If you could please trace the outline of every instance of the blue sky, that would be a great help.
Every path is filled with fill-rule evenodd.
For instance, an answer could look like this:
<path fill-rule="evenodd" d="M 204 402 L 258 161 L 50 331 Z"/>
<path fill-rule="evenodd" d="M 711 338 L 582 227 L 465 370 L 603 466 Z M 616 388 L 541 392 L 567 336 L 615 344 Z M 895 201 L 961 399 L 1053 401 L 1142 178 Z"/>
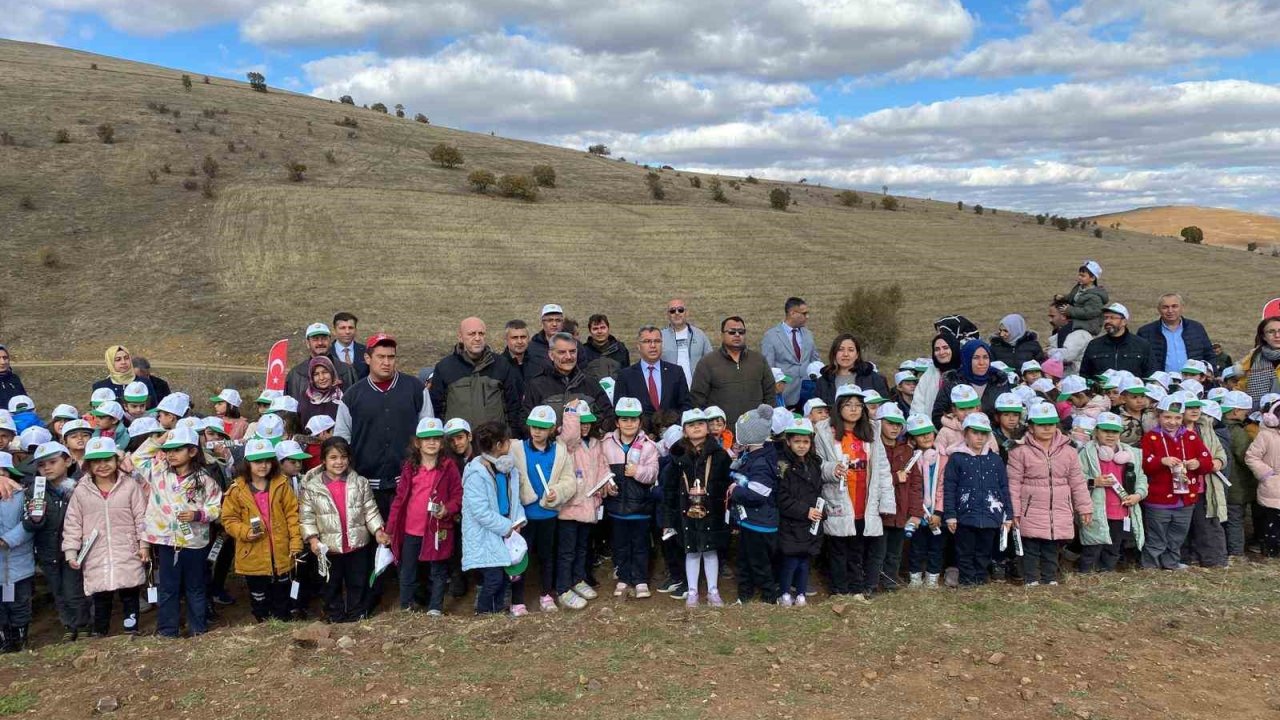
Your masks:
<path fill-rule="evenodd" d="M 618 156 L 691 168 L 876 188 L 1022 210 L 1090 214 L 1152 204 L 1206 203 L 1280 215 L 1280 0 L 1031 0 L 1001 3 L 954 0 L 776 0 L 769 2 L 658 0 L 255 0 L 30 0 L 0 19 L 0 37 L 51 43 L 228 78 L 262 70 L 271 85 L 330 98 L 351 93 L 359 103 L 401 103 L 440 124 L 575 147 L 604 141 Z"/>

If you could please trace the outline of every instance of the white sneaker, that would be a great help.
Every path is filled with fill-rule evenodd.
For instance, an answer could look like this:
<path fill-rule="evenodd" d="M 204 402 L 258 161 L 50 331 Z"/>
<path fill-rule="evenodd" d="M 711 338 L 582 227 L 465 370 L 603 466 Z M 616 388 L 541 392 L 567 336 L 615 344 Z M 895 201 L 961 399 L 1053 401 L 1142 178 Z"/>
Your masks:
<path fill-rule="evenodd" d="M 635 588 L 635 597 L 640 599 L 651 598 L 651 593 L 649 587 L 646 583 L 638 583 Z"/>
<path fill-rule="evenodd" d="M 939 574 L 931 573 L 925 573 L 925 588 L 937 588 L 939 584 Z"/>
<path fill-rule="evenodd" d="M 779 604 L 784 607 L 792 607 L 794 603 L 792 596 L 788 593 L 783 593 L 779 600 Z"/>
<path fill-rule="evenodd" d="M 795 596 L 794 605 L 797 607 L 805 607 L 807 604 L 806 596 L 803 594 L 798 594 Z"/>
<path fill-rule="evenodd" d="M 629 587 L 626 583 L 622 582 L 618 582 L 615 587 L 613 594 L 614 597 L 622 597 L 626 595 L 629 589 Z"/>
<path fill-rule="evenodd" d="M 1036 587 L 1040 585 L 1041 584 L 1037 581 L 1032 581 L 1024 584 L 1024 587 Z"/>
<path fill-rule="evenodd" d="M 439 617 L 443 616 L 443 611 L 435 609 L 429 609 L 426 614 L 430 617 Z"/>
<path fill-rule="evenodd" d="M 573 592 L 585 600 L 592 600 L 598 598 L 598 593 L 585 582 L 578 582 L 572 589 Z"/>
<path fill-rule="evenodd" d="M 870 601 L 865 594 L 861 593 L 857 593 L 852 596 L 852 600 L 859 603 L 864 604 L 870 604 Z"/>
<path fill-rule="evenodd" d="M 908 588 L 918 588 L 923 587 L 924 583 L 923 578 L 923 573 L 910 573 Z"/>
<path fill-rule="evenodd" d="M 555 612 L 559 610 L 554 599 L 551 595 L 544 595 L 539 598 L 540 610 L 543 612 Z"/>
<path fill-rule="evenodd" d="M 561 605 L 573 610 L 582 610 L 588 605 L 585 599 L 572 590 L 562 593 L 559 597 L 559 601 Z"/>

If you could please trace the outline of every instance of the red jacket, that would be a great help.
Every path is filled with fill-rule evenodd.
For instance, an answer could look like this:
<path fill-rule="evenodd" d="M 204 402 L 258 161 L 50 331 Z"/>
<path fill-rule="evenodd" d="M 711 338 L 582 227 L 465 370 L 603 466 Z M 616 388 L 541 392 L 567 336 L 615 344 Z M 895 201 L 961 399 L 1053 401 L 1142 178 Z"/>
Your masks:
<path fill-rule="evenodd" d="M 446 515 L 439 519 L 429 515 L 418 560 L 430 562 L 447 560 L 451 557 L 458 530 L 457 517 L 461 511 L 462 495 L 462 483 L 458 467 L 451 457 L 442 453 L 434 470 L 437 476 L 432 495 L 437 502 L 445 506 Z M 402 553 L 409 502 L 427 502 L 427 498 L 410 497 L 413 484 L 412 479 L 417 470 L 407 460 L 403 465 L 395 497 L 389 510 L 387 529 L 392 540 L 391 549 L 398 565 L 403 562 Z M 435 539 L 437 533 L 443 533 L 437 549 Z"/>
<path fill-rule="evenodd" d="M 911 445 L 904 440 L 899 440 L 894 444 L 886 447 L 886 452 L 890 467 L 890 475 L 895 497 L 896 515 L 883 515 L 884 527 L 903 528 L 912 515 L 919 517 L 922 513 L 922 499 L 920 491 L 920 483 L 916 483 L 915 506 L 911 505 L 911 484 L 907 481 L 899 482 L 899 472 L 905 469 L 911 459 L 914 452 Z"/>
<path fill-rule="evenodd" d="M 1156 505 L 1172 505 L 1193 506 L 1205 487 L 1204 477 L 1212 472 L 1213 458 L 1205 443 L 1194 430 L 1181 430 L 1179 437 L 1170 437 L 1158 428 L 1144 433 L 1142 440 L 1143 469 L 1148 479 L 1148 494 L 1145 502 Z M 1173 493 L 1173 471 L 1161 461 L 1170 456 L 1186 460 L 1197 459 L 1200 465 L 1196 470 L 1187 472 L 1190 493 L 1179 495 Z"/>

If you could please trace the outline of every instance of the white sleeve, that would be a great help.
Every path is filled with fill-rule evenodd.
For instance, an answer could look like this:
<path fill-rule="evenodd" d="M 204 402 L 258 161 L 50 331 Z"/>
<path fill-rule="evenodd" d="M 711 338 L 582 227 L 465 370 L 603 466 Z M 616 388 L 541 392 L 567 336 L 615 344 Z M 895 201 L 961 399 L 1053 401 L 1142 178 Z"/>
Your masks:
<path fill-rule="evenodd" d="M 434 418 L 435 416 L 434 410 L 429 391 L 424 385 L 423 396 L 423 405 L 418 417 L 419 421 L 426 418 Z"/>
<path fill-rule="evenodd" d="M 339 400 L 338 405 L 337 413 L 335 421 L 334 435 L 351 442 L 351 416 L 348 408 L 343 401 Z"/>

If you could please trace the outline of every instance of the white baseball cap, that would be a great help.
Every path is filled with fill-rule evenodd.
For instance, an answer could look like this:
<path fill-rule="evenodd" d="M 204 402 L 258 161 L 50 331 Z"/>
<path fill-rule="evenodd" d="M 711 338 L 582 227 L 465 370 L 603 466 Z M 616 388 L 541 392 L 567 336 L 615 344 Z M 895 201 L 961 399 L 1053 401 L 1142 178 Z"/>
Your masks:
<path fill-rule="evenodd" d="M 643 412 L 641 404 L 638 399 L 629 397 L 623 397 L 618 399 L 615 409 L 615 413 L 617 417 L 640 417 Z"/>
<path fill-rule="evenodd" d="M 525 423 L 531 427 L 547 429 L 556 427 L 556 414 L 553 408 L 548 405 L 539 405 L 531 410 Z"/>
<path fill-rule="evenodd" d="M 1222 407 L 1219 403 L 1212 400 L 1203 400 L 1202 412 L 1215 420 L 1221 420 L 1223 413 Z"/>
<path fill-rule="evenodd" d="M 254 401 L 258 404 L 264 404 L 268 405 L 276 398 L 283 396 L 283 390 L 268 389 L 264 389 Z"/>
<path fill-rule="evenodd" d="M 1054 389 L 1054 384 L 1051 378 L 1046 377 L 1042 377 L 1033 382 L 1030 387 L 1034 391 L 1038 393 L 1051 393 Z"/>
<path fill-rule="evenodd" d="M 70 455 L 69 451 L 62 443 L 53 441 L 48 441 L 41 444 L 36 448 L 33 458 L 35 462 L 59 455 Z"/>
<path fill-rule="evenodd" d="M 1032 424 L 1048 425 L 1051 424 L 1058 424 L 1060 420 L 1057 412 L 1053 404 L 1046 402 L 1039 402 L 1034 404 L 1029 408 L 1028 415 L 1028 422 Z"/>
<path fill-rule="evenodd" d="M 1233 410 L 1237 409 L 1246 410 L 1251 410 L 1253 405 L 1251 396 L 1247 393 L 1242 391 L 1234 390 L 1227 393 L 1219 402 L 1224 410 Z"/>
<path fill-rule="evenodd" d="M 1218 402 L 1229 392 L 1227 388 L 1221 386 L 1217 386 L 1208 390 L 1206 394 L 1206 399 Z"/>
<path fill-rule="evenodd" d="M 134 381 L 126 385 L 123 392 L 123 397 L 126 402 L 133 403 L 144 403 L 148 401 L 150 397 L 150 392 L 146 384 L 140 381 Z"/>
<path fill-rule="evenodd" d="M 1155 382 L 1151 382 L 1146 385 L 1146 395 L 1151 401 L 1157 403 L 1164 398 L 1168 394 L 1163 386 Z"/>
<path fill-rule="evenodd" d="M 787 423 L 782 431 L 783 434 L 808 435 L 814 435 L 814 430 L 813 425 L 809 419 L 802 417 L 792 417 L 789 423 Z M 779 413 L 786 418 L 787 413 Z"/>
<path fill-rule="evenodd" d="M 1071 375 L 1062 379 L 1059 386 L 1059 392 L 1058 401 L 1066 400 L 1075 394 L 1087 391 L 1087 382 L 1083 377 L 1076 375 Z"/>
<path fill-rule="evenodd" d="M 1098 417 L 1095 424 L 1097 430 L 1101 430 L 1119 432 L 1123 432 L 1123 419 L 1118 415 L 1111 412 L 1103 412 Z"/>
<path fill-rule="evenodd" d="M 296 399 L 287 395 L 283 395 L 273 399 L 267 411 L 268 413 L 283 412 L 297 413 L 299 405 Z"/>
<path fill-rule="evenodd" d="M 444 434 L 444 426 L 440 419 L 433 417 L 427 417 L 420 420 L 415 430 L 415 436 L 419 438 L 443 438 Z"/>
<path fill-rule="evenodd" d="M 183 426 L 179 426 L 170 431 L 168 440 L 161 445 L 161 449 L 167 450 L 180 448 L 190 446 L 199 447 L 199 439 L 194 429 Z"/>
<path fill-rule="evenodd" d="M 19 395 L 11 397 L 8 403 L 8 412 L 15 413 L 35 409 L 35 404 L 32 398 L 27 395 Z"/>
<path fill-rule="evenodd" d="M 216 403 L 219 402 L 224 402 L 233 407 L 239 408 L 242 403 L 242 398 L 240 394 L 237 390 L 230 388 L 224 388 L 216 395 L 210 397 L 210 402 Z"/>
<path fill-rule="evenodd" d="M 309 325 L 306 329 L 305 335 L 308 338 L 316 336 L 331 336 L 332 334 L 329 327 L 325 323 L 317 322 Z"/>
<path fill-rule="evenodd" d="M 284 433 L 284 424 L 282 419 L 277 415 L 268 413 L 263 415 L 257 422 L 255 429 L 255 434 L 259 437 L 265 438 L 270 440 L 281 438 Z"/>
<path fill-rule="evenodd" d="M 1072 421 L 1072 427 L 1081 429 L 1090 432 L 1094 430 L 1097 425 L 1097 420 L 1087 415 L 1080 414 L 1074 417 Z"/>
<path fill-rule="evenodd" d="M 682 413 L 680 425 L 683 426 L 691 423 L 704 422 L 707 420 L 705 413 L 699 409 L 696 408 L 687 410 Z"/>
<path fill-rule="evenodd" d="M 316 436 L 325 431 L 334 428 L 336 424 L 335 420 L 327 415 L 322 414 L 311 417 L 306 424 L 305 428 L 311 435 Z"/>
<path fill-rule="evenodd" d="M 1155 382 L 1159 384 L 1167 390 L 1172 382 L 1172 376 L 1168 373 L 1164 371 L 1156 371 L 1145 379 L 1149 382 Z"/>
<path fill-rule="evenodd" d="M 19 436 L 19 441 L 21 448 L 26 449 L 36 447 L 53 439 L 51 434 L 46 428 L 36 425 L 28 427 L 21 432 Z"/>
<path fill-rule="evenodd" d="M 1020 414 L 1024 409 L 1024 404 L 1021 398 L 1015 392 L 1001 393 L 997 398 L 995 404 L 995 409 L 997 413 L 1011 412 Z"/>
<path fill-rule="evenodd" d="M 914 436 L 930 433 L 935 433 L 936 429 L 928 416 L 921 414 L 912 414 L 907 418 L 905 427 L 908 434 Z"/>
<path fill-rule="evenodd" d="M 992 432 L 990 421 L 984 413 L 980 412 L 976 412 L 966 416 L 962 424 L 963 430 L 973 430 L 979 432 L 988 433 Z"/>
<path fill-rule="evenodd" d="M 113 457 L 116 455 L 118 448 L 113 438 L 102 436 L 92 438 L 86 443 L 85 452 L 83 457 L 85 460 L 102 459 Z"/>
<path fill-rule="evenodd" d="M 212 431 L 225 436 L 229 436 L 223 421 L 220 417 L 211 415 L 204 418 L 193 425 L 193 429 L 200 431 Z M 187 420 L 185 417 L 180 423 L 181 424 Z M 130 431 L 132 435 L 132 426 L 130 426 Z"/>
<path fill-rule="evenodd" d="M 785 432 L 791 425 L 796 416 L 784 409 L 780 409 L 772 413 L 771 422 L 771 434 L 775 435 L 779 435 Z"/>
<path fill-rule="evenodd" d="M 1024 374 L 1030 371 L 1042 371 L 1042 367 L 1038 361 L 1033 359 L 1025 362 L 1020 366 L 1020 374 Z"/>
<path fill-rule="evenodd" d="M 138 437 L 149 434 L 157 434 L 165 432 L 163 428 L 154 417 L 148 416 L 143 416 L 134 420 L 128 427 L 128 432 L 131 437 Z M 69 423 L 63 429 L 63 435 L 65 436 L 71 424 Z M 83 428 L 72 428 L 77 429 L 93 430 L 87 426 Z"/>
<path fill-rule="evenodd" d="M 1038 400 L 1035 388 L 1025 385 L 1019 385 L 1012 390 L 1012 393 L 1021 403 L 1025 407 Z"/>
<path fill-rule="evenodd" d="M 770 368 L 775 384 L 782 383 L 786 383 L 790 382 L 790 377 L 783 371 L 779 368 Z"/>
<path fill-rule="evenodd" d="M 73 406 L 69 404 L 59 404 L 54 409 L 51 415 L 51 419 L 55 420 L 59 419 L 74 420 L 80 417 L 78 410 Z"/>
<path fill-rule="evenodd" d="M 704 409 L 704 413 L 709 421 L 713 419 L 727 420 L 725 413 L 719 406 L 711 405 Z"/>
<path fill-rule="evenodd" d="M 822 362 L 816 361 L 809 364 L 806 369 L 807 376 L 811 379 L 816 379 L 821 373 L 825 366 Z"/>
<path fill-rule="evenodd" d="M 91 407 L 95 407 L 105 402 L 112 401 L 116 399 L 114 392 L 109 388 L 98 388 L 92 392 L 90 402 Z"/>
<path fill-rule="evenodd" d="M 857 385 L 851 383 L 840 386 L 835 393 L 835 398 L 837 405 L 842 398 L 850 396 L 856 396 L 861 397 L 863 393 L 862 389 Z"/>
<path fill-rule="evenodd" d="M 1183 364 L 1181 370 L 1181 374 L 1185 376 L 1189 374 L 1196 375 L 1204 375 L 1208 373 L 1208 368 L 1204 362 L 1197 359 L 1187 359 Z"/>
<path fill-rule="evenodd" d="M 468 421 L 462 418 L 451 418 L 445 423 L 444 430 L 446 437 L 462 432 L 472 433 L 472 428 Z"/>
<path fill-rule="evenodd" d="M 875 418 L 882 422 L 886 421 L 900 425 L 904 425 L 906 421 L 897 403 L 884 403 L 877 408 Z"/>
<path fill-rule="evenodd" d="M 124 411 L 121 405 L 115 400 L 110 400 L 101 403 L 91 411 L 91 414 L 100 417 L 111 417 L 118 421 L 122 419 L 124 415 Z"/>
<path fill-rule="evenodd" d="M 563 308 L 559 304 L 550 303 L 543 306 L 540 313 L 540 318 L 552 314 L 564 314 Z"/>
<path fill-rule="evenodd" d="M 295 440 L 282 440 L 275 448 L 275 455 L 278 461 L 282 461 L 289 459 L 297 460 L 301 461 L 310 459 L 310 455 L 304 451 L 302 447 Z"/>
<path fill-rule="evenodd" d="M 1179 391 L 1190 393 L 1198 398 L 1202 395 L 1204 389 L 1203 384 L 1196 380 L 1191 378 L 1189 378 L 1182 381 L 1179 385 Z"/>
<path fill-rule="evenodd" d="M 828 404 L 820 398 L 815 397 L 807 401 L 803 407 L 803 414 L 807 417 L 814 408 L 829 408 Z"/>
<path fill-rule="evenodd" d="M 612 378 L 607 377 L 599 379 L 599 386 L 604 390 L 610 402 L 612 403 L 614 398 L 614 391 L 616 384 Z"/>
<path fill-rule="evenodd" d="M 181 418 L 185 416 L 190 409 L 190 399 L 187 394 L 180 392 L 175 392 L 168 395 L 161 400 L 157 406 L 157 411 L 167 412 Z"/>
<path fill-rule="evenodd" d="M 67 422 L 63 427 L 61 434 L 64 440 L 70 433 L 78 431 L 93 433 L 94 429 L 89 423 L 81 419 L 76 419 Z"/>
<path fill-rule="evenodd" d="M 905 382 L 918 382 L 918 378 L 913 370 L 903 370 L 896 373 L 894 377 L 894 382 L 895 386 Z"/>
<path fill-rule="evenodd" d="M 1145 395 L 1148 391 L 1147 387 L 1136 377 L 1131 377 L 1119 385 L 1118 389 L 1122 394 L 1126 393 L 1138 395 Z"/>
<path fill-rule="evenodd" d="M 1100 264 L 1093 260 L 1087 258 L 1081 266 L 1085 269 L 1097 279 L 1101 280 L 1102 270 Z"/>
<path fill-rule="evenodd" d="M 967 384 L 960 384 L 955 386 L 951 389 L 949 398 L 953 406 L 961 409 L 974 408 L 978 407 L 981 403 L 981 399 L 973 387 Z"/>
<path fill-rule="evenodd" d="M 265 438 L 255 437 L 247 440 L 244 447 L 244 459 L 247 461 L 260 461 L 264 460 L 277 459 L 276 452 L 271 442 Z"/>
<path fill-rule="evenodd" d="M 1173 393 L 1161 398 L 1157 404 L 1157 410 L 1162 411 L 1174 412 L 1179 414 L 1183 414 L 1183 398 L 1180 393 Z"/>
<path fill-rule="evenodd" d="M 1120 303 L 1111 303 L 1104 308 L 1102 312 L 1115 314 L 1120 316 L 1127 320 L 1130 316 L 1126 306 Z"/>

